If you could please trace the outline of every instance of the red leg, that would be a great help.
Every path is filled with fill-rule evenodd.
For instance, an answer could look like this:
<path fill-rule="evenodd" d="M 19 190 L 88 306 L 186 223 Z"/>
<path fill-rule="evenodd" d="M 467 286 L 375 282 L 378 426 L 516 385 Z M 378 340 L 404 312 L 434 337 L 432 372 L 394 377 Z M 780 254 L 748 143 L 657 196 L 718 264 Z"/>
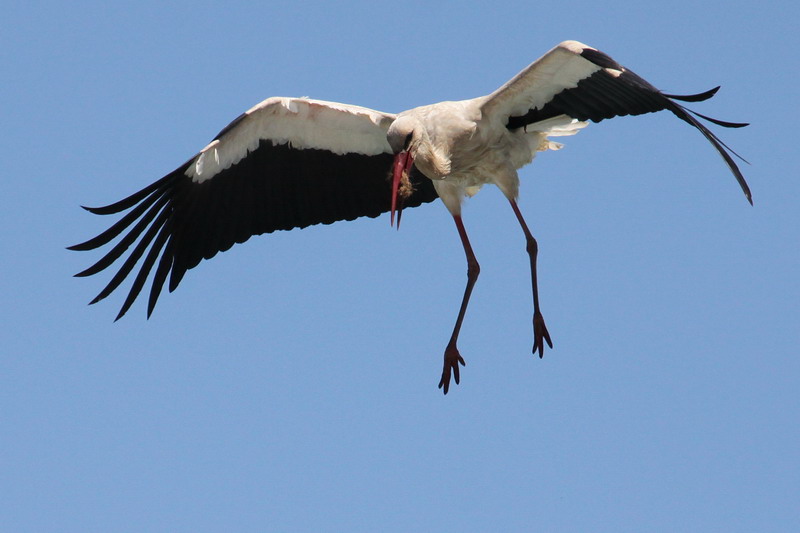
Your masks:
<path fill-rule="evenodd" d="M 451 337 L 444 354 L 444 362 L 442 375 L 438 387 L 443 390 L 444 394 L 448 393 L 452 372 L 456 384 L 460 382 L 459 365 L 465 366 L 465 362 L 459 353 L 457 347 L 457 340 L 472 290 L 480 272 L 480 267 L 472 249 L 460 216 L 454 216 L 454 220 L 466 254 L 468 268 L 467 275 L 467 283 L 455 326 Z"/>
<path fill-rule="evenodd" d="M 533 320 L 534 338 L 533 353 L 539 352 L 539 357 L 543 358 L 544 344 L 545 340 L 552 350 L 553 345 L 546 327 L 539 305 L 537 279 L 537 270 L 536 265 L 538 249 L 538 245 L 528 228 L 515 200 L 509 200 L 513 210 L 522 228 L 525 235 L 527 244 L 526 248 L 530 259 L 534 313 Z"/>

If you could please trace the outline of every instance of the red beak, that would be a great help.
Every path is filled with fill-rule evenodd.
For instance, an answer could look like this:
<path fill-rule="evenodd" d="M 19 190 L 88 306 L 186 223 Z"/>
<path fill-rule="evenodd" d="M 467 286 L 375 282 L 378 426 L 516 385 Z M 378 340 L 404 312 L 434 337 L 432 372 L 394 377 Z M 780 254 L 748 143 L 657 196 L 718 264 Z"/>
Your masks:
<path fill-rule="evenodd" d="M 413 157 L 409 151 L 403 151 L 395 155 L 393 166 L 392 193 L 391 210 L 391 225 L 394 225 L 395 213 L 397 211 L 397 226 L 399 230 L 400 220 L 403 206 L 402 205 L 404 197 L 400 197 L 401 183 L 408 184 L 409 175 L 413 162 Z"/>

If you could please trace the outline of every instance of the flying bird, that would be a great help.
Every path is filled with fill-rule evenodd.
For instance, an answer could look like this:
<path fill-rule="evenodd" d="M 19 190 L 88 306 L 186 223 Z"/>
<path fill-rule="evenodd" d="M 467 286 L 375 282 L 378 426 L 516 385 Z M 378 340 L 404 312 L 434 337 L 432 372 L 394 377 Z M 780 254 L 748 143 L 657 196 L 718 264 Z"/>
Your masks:
<path fill-rule="evenodd" d="M 678 102 L 700 102 L 713 96 L 719 87 L 698 94 L 680 95 L 664 93 L 604 53 L 576 41 L 565 40 L 491 94 L 468 100 L 436 103 L 393 114 L 357 106 L 303 98 L 271 97 L 248 110 L 220 131 L 209 144 L 169 174 L 124 199 L 104 207 L 83 207 L 93 214 L 106 215 L 128 212 L 102 234 L 69 249 L 92 250 L 120 239 L 98 262 L 75 276 L 95 275 L 119 260 L 122 266 L 91 304 L 108 297 L 134 269 L 138 269 L 116 320 L 124 316 L 153 272 L 146 315 L 150 316 L 169 276 L 169 292 L 177 287 L 188 270 L 254 235 L 389 213 L 391 223 L 399 226 L 402 209 L 441 199 L 453 218 L 467 258 L 467 282 L 450 340 L 446 346 L 439 388 L 448 393 L 452 375 L 459 384 L 459 366 L 465 364 L 456 344 L 473 287 L 481 271 L 462 220 L 462 202 L 486 184 L 497 185 L 509 202 L 523 232 L 530 261 L 533 307 L 533 352 L 543 356 L 545 343 L 552 349 L 553 344 L 541 311 L 537 283 L 537 244 L 517 204 L 519 185 L 518 169 L 531 162 L 537 152 L 562 147 L 550 138 L 573 135 L 592 121 L 667 110 L 701 132 L 722 157 L 752 205 L 751 192 L 732 155 L 739 157 L 702 123 L 700 119 L 731 129 L 748 125 L 717 120 L 691 111 Z"/>

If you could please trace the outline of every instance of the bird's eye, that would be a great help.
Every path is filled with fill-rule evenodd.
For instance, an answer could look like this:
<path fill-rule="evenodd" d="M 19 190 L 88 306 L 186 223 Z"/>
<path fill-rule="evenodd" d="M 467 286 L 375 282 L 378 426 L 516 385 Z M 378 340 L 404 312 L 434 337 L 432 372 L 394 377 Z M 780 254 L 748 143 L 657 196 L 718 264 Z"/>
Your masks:
<path fill-rule="evenodd" d="M 404 141 L 404 146 L 403 150 L 406 151 L 409 149 L 413 134 L 413 132 L 410 132 L 406 137 Z"/>

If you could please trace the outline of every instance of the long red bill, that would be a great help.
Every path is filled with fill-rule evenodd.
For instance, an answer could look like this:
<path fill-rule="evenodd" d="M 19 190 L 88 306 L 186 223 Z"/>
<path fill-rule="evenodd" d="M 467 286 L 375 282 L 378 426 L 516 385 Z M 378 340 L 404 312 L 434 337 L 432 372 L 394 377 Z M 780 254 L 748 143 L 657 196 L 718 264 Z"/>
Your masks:
<path fill-rule="evenodd" d="M 395 213 L 397 211 L 397 226 L 399 230 L 400 221 L 403 205 L 403 198 L 400 197 L 401 183 L 406 187 L 408 184 L 410 170 L 413 163 L 413 157 L 409 151 L 403 151 L 395 155 L 393 166 L 392 194 L 391 209 L 391 218 L 390 223 L 394 227 Z"/>

